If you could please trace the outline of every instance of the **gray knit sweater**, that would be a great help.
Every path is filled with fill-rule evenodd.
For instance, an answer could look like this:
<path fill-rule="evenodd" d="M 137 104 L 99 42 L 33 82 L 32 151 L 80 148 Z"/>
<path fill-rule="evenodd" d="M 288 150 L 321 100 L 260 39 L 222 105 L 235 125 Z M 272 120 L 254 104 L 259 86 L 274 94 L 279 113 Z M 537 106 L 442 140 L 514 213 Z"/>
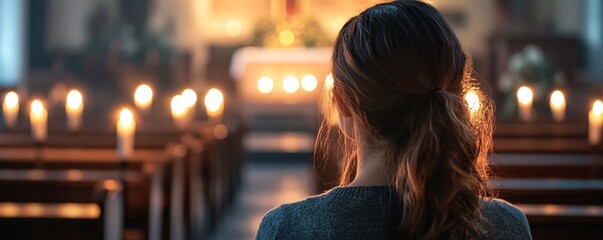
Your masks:
<path fill-rule="evenodd" d="M 283 205 L 272 210 L 262 220 L 256 239 L 260 240 L 269 239 L 399 239 L 396 235 L 395 227 L 400 216 L 401 211 L 396 202 L 394 188 L 383 186 L 374 186 L 372 187 L 338 187 L 324 194 L 308 198 L 300 202 Z M 482 212 L 488 221 L 487 228 L 489 233 L 481 239 L 502 239 L 507 240 L 522 239 L 531 239 L 529 227 L 526 217 L 520 210 L 509 203 L 502 200 L 483 200 Z"/>

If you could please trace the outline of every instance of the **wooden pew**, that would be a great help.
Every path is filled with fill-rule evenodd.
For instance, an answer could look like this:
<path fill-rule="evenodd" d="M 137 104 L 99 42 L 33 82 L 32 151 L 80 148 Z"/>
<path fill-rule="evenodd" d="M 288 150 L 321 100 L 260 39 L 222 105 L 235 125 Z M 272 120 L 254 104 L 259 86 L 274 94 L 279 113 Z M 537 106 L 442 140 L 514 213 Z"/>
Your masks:
<path fill-rule="evenodd" d="M 574 179 L 603 178 L 603 166 L 597 163 L 598 159 L 594 155 L 586 154 L 562 154 L 542 153 L 538 154 L 532 153 L 527 154 L 523 153 L 504 153 L 500 154 L 493 154 L 490 159 L 490 164 L 493 176 L 500 178 L 552 178 L 556 179 L 563 178 Z"/>
<path fill-rule="evenodd" d="M 575 240 L 586 239 L 597 239 L 603 235 L 603 206 L 591 205 L 577 205 L 543 204 L 515 204 L 527 215 L 531 228 L 533 239 L 548 239 L 552 240 L 571 239 Z"/>
<path fill-rule="evenodd" d="M 122 238 L 123 227 L 117 223 L 121 220 L 123 213 L 121 200 L 123 192 L 122 184 L 118 181 L 114 180 L 117 175 L 106 172 L 82 173 L 84 175 L 76 175 L 73 171 L 55 170 L 0 170 L 0 230 L 7 239 L 113 239 Z M 131 172 L 125 175 L 126 179 L 135 181 L 140 180 L 141 176 Z"/>
<path fill-rule="evenodd" d="M 60 172 L 64 172 L 74 179 L 83 178 L 93 178 L 110 174 L 118 178 L 121 171 L 134 172 L 145 176 L 144 181 L 132 182 L 126 182 L 126 193 L 125 218 L 124 222 L 127 230 L 132 229 L 140 235 L 145 236 L 155 236 L 160 237 L 162 233 L 161 225 L 163 212 L 169 205 L 169 193 L 162 187 L 169 184 L 165 175 L 166 169 L 172 168 L 172 158 L 166 155 L 164 151 L 154 150 L 136 150 L 133 158 L 125 165 L 116 159 L 115 150 L 110 149 L 60 148 L 42 148 L 44 165 L 43 169 L 36 168 L 40 159 L 36 159 L 37 154 L 32 149 L 24 148 L 0 148 L 0 172 L 10 168 L 25 171 L 29 171 L 27 177 L 34 178 L 44 177 Z M 33 194 L 31 199 L 35 201 L 41 195 Z M 86 197 L 80 192 L 71 195 L 76 196 Z M 15 177 L 8 172 L 2 175 Z M 34 175 L 44 173 L 41 177 Z"/>

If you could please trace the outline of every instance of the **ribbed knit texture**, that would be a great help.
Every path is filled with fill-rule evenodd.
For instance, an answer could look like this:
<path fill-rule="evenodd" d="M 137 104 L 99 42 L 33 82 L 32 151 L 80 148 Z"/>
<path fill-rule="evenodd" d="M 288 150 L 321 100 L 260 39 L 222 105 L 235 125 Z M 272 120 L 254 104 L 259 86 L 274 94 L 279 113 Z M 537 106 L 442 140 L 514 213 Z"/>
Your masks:
<path fill-rule="evenodd" d="M 260 240 L 271 239 L 401 239 L 396 233 L 396 227 L 401 217 L 401 209 L 395 195 L 395 189 L 387 186 L 363 186 L 361 187 L 338 187 L 324 194 L 311 197 L 297 203 L 285 204 L 270 211 L 262 220 L 256 239 Z M 487 227 L 488 233 L 480 239 L 502 239 L 506 240 L 523 239 L 531 239 L 528 222 L 524 214 L 518 209 L 509 203 L 499 199 L 483 201 L 482 210 L 485 217 L 488 221 Z"/>

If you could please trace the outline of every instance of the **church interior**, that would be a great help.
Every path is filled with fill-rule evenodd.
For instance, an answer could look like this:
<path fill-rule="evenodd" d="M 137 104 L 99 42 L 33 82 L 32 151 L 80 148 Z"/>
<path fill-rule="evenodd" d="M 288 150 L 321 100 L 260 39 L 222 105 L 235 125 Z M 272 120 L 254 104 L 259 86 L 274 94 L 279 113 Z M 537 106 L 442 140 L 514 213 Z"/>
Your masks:
<path fill-rule="evenodd" d="M 338 186 L 342 165 L 338 155 L 314 145 L 321 124 L 338 124 L 325 121 L 319 98 L 333 86 L 331 59 L 335 37 L 349 18 L 384 0 L 0 0 L 0 99 L 2 106 L 0 125 L 0 239 L 254 239 L 263 216 L 270 210 L 282 204 L 298 201 Z M 603 176 L 601 136 L 603 121 L 603 0 L 424 0 L 437 8 L 451 25 L 471 59 L 480 89 L 496 103 L 490 183 L 500 196 L 526 213 L 533 239 L 603 239 Z M 477 94 L 464 96 L 470 109 L 480 107 Z"/>

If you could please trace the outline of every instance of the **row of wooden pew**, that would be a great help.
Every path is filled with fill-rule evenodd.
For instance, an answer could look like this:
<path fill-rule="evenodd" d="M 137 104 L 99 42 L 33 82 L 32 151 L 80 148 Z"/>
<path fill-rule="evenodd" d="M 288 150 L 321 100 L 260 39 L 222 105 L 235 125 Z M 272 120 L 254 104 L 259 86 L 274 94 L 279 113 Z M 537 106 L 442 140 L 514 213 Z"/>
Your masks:
<path fill-rule="evenodd" d="M 32 144 L 27 132 L 0 133 L 0 231 L 5 239 L 199 239 L 211 233 L 227 210 L 235 197 L 240 182 L 243 154 L 242 139 L 244 131 L 240 124 L 230 120 L 228 125 L 215 123 L 197 122 L 185 133 L 178 132 L 140 133 L 136 135 L 136 149 L 133 157 L 124 161 L 117 160 L 115 149 L 115 135 L 110 133 L 50 134 L 48 142 L 43 145 Z M 226 134 L 213 134 L 216 127 L 227 130 Z"/>
<path fill-rule="evenodd" d="M 494 134 L 494 153 L 491 158 L 491 165 L 493 178 L 491 182 L 500 197 L 514 204 L 523 210 L 528 218 L 534 239 L 601 239 L 603 235 L 603 169 L 600 164 L 601 152 L 600 146 L 590 146 L 587 141 L 587 123 L 539 123 L 499 123 Z"/>

